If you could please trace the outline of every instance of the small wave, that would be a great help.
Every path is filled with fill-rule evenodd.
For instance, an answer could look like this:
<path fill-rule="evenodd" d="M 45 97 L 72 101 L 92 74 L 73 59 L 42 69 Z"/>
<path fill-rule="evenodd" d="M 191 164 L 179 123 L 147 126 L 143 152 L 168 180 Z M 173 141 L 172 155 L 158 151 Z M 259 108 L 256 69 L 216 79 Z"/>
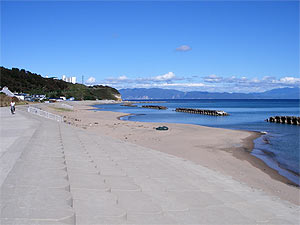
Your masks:
<path fill-rule="evenodd" d="M 265 144 L 267 144 L 271 145 L 270 139 L 266 136 L 264 136 L 263 135 L 262 140 Z"/>

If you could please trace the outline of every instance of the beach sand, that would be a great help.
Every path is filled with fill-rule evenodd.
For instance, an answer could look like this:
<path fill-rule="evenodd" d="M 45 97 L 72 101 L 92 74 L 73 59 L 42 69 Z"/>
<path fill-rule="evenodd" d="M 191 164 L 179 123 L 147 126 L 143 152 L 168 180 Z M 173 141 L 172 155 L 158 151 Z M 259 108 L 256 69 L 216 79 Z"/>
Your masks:
<path fill-rule="evenodd" d="M 103 135 L 105 135 L 163 152 L 191 161 L 228 176 L 253 188 L 258 189 L 287 201 L 300 205 L 299 188 L 294 186 L 289 180 L 279 174 L 274 170 L 268 167 L 264 162 L 250 154 L 253 147 L 253 140 L 261 135 L 255 132 L 206 127 L 197 125 L 162 123 L 152 123 L 123 121 L 118 118 L 127 115 L 123 113 L 103 111 L 94 111 L 92 105 L 98 102 L 86 101 L 84 102 L 73 102 L 67 103 L 74 107 L 73 110 L 66 109 L 61 109 L 61 103 L 40 105 L 42 108 L 65 117 L 66 122 L 78 127 Z M 164 125 L 168 127 L 169 131 L 158 131 L 153 128 Z"/>

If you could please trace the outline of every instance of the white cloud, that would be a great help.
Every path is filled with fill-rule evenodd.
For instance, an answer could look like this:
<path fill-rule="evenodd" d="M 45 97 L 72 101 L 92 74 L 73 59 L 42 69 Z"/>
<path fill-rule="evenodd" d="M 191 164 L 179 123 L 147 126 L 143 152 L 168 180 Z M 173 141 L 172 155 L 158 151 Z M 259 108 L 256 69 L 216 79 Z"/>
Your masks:
<path fill-rule="evenodd" d="M 126 80 L 129 79 L 125 76 L 121 76 L 117 79 L 122 80 Z"/>
<path fill-rule="evenodd" d="M 97 80 L 93 77 L 89 77 L 86 81 L 87 84 L 94 84 L 96 81 Z"/>
<path fill-rule="evenodd" d="M 165 74 L 152 77 L 144 78 L 128 78 L 128 77 L 124 75 L 116 78 L 111 77 L 106 79 L 105 82 L 117 84 L 120 83 L 140 83 L 138 84 L 147 83 L 166 82 L 172 82 L 172 80 L 180 80 L 180 78 L 177 78 L 173 72 L 169 72 Z"/>
<path fill-rule="evenodd" d="M 117 84 L 116 83 L 130 82 L 131 81 L 127 76 L 123 75 L 124 76 L 120 76 L 116 78 L 111 77 L 106 79 L 106 82 Z"/>
<path fill-rule="evenodd" d="M 290 77 L 284 77 L 280 79 L 279 78 L 279 82 L 283 84 L 300 84 L 300 78 Z"/>
<path fill-rule="evenodd" d="M 157 76 L 152 79 L 154 81 L 162 81 L 173 80 L 171 79 L 175 78 L 175 74 L 173 72 L 169 72 L 169 73 L 162 75 Z"/>
<path fill-rule="evenodd" d="M 262 81 L 256 78 L 253 79 L 249 82 L 258 83 L 260 83 Z M 249 80 L 247 79 L 242 79 L 247 82 Z"/>
<path fill-rule="evenodd" d="M 187 45 L 183 45 L 178 47 L 177 46 L 176 51 L 180 51 L 184 52 L 192 50 L 193 49 L 189 46 Z"/>
<path fill-rule="evenodd" d="M 255 78 L 251 78 L 244 76 L 231 76 L 227 77 L 219 76 L 214 74 L 207 76 L 202 77 L 202 81 L 200 80 L 201 76 L 177 77 L 174 72 L 169 72 L 164 74 L 156 76 L 146 77 L 131 78 L 124 75 L 114 78 L 108 78 L 102 82 L 110 86 L 114 87 L 118 89 L 123 88 L 150 88 L 155 87 L 159 88 L 174 89 L 186 91 L 201 90 L 201 91 L 234 92 L 241 92 L 245 93 L 250 92 L 260 92 L 270 90 L 275 88 L 292 87 L 300 87 L 300 78 L 289 76 L 278 78 L 270 76 L 267 76 Z"/>
<path fill-rule="evenodd" d="M 204 79 L 205 82 L 213 83 L 217 83 L 222 81 L 223 79 L 223 78 L 218 76 L 214 74 L 213 75 L 205 76 Z"/>
<path fill-rule="evenodd" d="M 202 83 L 162 83 L 164 84 L 160 84 L 157 86 L 168 87 L 201 87 L 208 86 Z"/>
<path fill-rule="evenodd" d="M 225 91 L 229 91 L 232 90 L 236 92 L 246 92 L 263 91 L 270 90 L 275 88 L 292 87 L 299 87 L 300 83 L 300 78 L 292 77 L 286 77 L 278 78 L 270 76 L 265 76 L 261 78 L 254 78 L 250 79 L 244 76 L 242 77 L 230 76 L 232 77 L 225 77 L 214 75 L 211 75 L 203 77 L 204 83 L 210 83 L 215 84 L 220 88 Z"/>

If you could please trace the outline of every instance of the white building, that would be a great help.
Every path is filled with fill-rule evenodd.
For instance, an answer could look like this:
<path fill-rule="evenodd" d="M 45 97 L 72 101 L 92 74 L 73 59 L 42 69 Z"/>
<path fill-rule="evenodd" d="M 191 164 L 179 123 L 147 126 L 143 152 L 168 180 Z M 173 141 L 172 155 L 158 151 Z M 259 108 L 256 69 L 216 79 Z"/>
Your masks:
<path fill-rule="evenodd" d="M 69 83 L 70 82 L 74 84 L 76 83 L 76 77 L 70 77 L 69 79 Z"/>
<path fill-rule="evenodd" d="M 62 80 L 67 82 L 75 84 L 76 82 L 76 77 L 68 77 L 65 75 L 63 75 L 62 78 Z"/>
<path fill-rule="evenodd" d="M 17 97 L 19 100 L 23 100 L 24 101 L 25 100 L 25 96 L 27 95 L 23 94 L 14 94 L 16 98 Z"/>
<path fill-rule="evenodd" d="M 0 92 L 5 94 L 10 97 L 14 97 L 15 96 L 14 93 L 13 93 L 8 89 L 9 88 L 5 86 L 4 88 L 3 86 L 3 88 Z"/>

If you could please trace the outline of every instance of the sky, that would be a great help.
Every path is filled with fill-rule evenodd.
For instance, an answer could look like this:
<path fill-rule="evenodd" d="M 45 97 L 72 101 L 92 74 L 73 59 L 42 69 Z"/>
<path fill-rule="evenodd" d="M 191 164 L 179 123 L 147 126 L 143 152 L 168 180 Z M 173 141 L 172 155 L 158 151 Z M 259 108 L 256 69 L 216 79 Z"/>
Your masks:
<path fill-rule="evenodd" d="M 299 69 L 299 1 L 145 1 L 139 2 L 131 1 L 1 1 L 1 53 L 0 64 L 7 68 L 18 67 L 45 76 L 55 76 L 59 78 L 63 76 L 76 76 L 79 83 L 84 75 L 84 83 L 88 85 L 103 84 L 118 88 L 166 88 L 186 91 L 245 92 L 261 92 L 275 88 L 300 86 Z"/>

